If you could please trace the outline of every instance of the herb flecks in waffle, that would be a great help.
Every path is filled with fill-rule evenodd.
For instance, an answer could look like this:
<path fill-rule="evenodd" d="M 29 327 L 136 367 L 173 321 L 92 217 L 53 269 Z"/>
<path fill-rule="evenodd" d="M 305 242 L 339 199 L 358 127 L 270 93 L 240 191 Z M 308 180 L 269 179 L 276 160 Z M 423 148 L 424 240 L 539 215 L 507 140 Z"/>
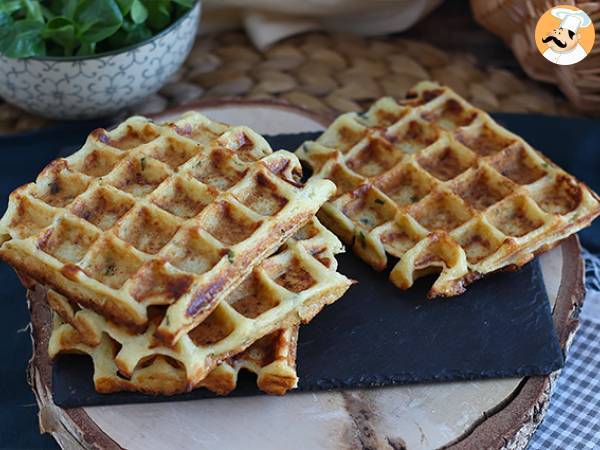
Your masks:
<path fill-rule="evenodd" d="M 335 255 L 343 250 L 341 242 L 314 218 L 283 244 L 278 252 L 263 261 L 218 305 L 204 321 L 184 334 L 174 346 L 167 346 L 154 338 L 155 327 L 163 321 L 169 312 L 166 306 L 153 305 L 149 309 L 149 325 L 143 333 L 135 334 L 98 314 L 51 290 L 46 297 L 56 316 L 48 351 L 52 357 L 61 353 L 76 352 L 88 354 L 93 358 L 95 388 L 102 393 L 126 390 L 168 395 L 199 387 L 206 387 L 220 394 L 225 394 L 235 388 L 238 373 L 242 368 L 256 373 L 259 388 L 269 393 L 282 394 L 296 385 L 295 359 L 298 325 L 309 321 L 326 305 L 338 299 L 350 285 L 351 281 L 336 272 L 337 266 Z"/>
<path fill-rule="evenodd" d="M 334 184 L 323 180 L 311 180 L 304 185 L 298 183 L 302 169 L 296 156 L 286 151 L 274 152 L 263 138 L 246 127 L 232 127 L 212 121 L 197 113 L 188 113 L 173 122 L 159 125 L 141 117 L 130 118 L 112 131 L 94 130 L 81 149 L 69 157 L 51 162 L 34 182 L 11 193 L 8 210 L 0 222 L 0 257 L 28 276 L 111 320 L 138 332 L 148 328 L 148 307 L 163 305 L 167 311 L 155 331 L 157 336 L 171 344 L 210 315 L 224 298 L 263 260 L 278 249 L 290 236 L 315 215 L 319 208 L 334 192 Z"/>
<path fill-rule="evenodd" d="M 324 223 L 353 248 L 354 252 L 379 271 L 387 268 L 389 254 L 400 259 L 391 272 L 389 279 L 400 288 L 409 288 L 417 277 L 432 273 L 440 273 L 429 293 L 430 297 L 457 295 L 464 291 L 466 284 L 496 270 L 522 266 L 536 254 L 555 246 L 558 242 L 588 225 L 600 212 L 599 197 L 586 186 L 548 160 L 518 136 L 501 127 L 486 113 L 472 106 L 448 88 L 429 82 L 421 82 L 410 91 L 406 100 L 398 103 L 389 98 L 380 99 L 365 114 L 350 113 L 342 115 L 314 142 L 303 143 L 296 154 L 311 166 L 316 178 L 330 179 L 338 186 L 335 198 L 324 205 L 319 216 Z"/>

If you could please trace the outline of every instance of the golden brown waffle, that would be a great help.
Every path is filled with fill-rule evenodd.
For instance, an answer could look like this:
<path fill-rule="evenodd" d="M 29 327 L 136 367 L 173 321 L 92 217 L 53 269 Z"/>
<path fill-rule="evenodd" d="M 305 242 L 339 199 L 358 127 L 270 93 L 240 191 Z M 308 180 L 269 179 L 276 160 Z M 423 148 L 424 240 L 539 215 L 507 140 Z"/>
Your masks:
<path fill-rule="evenodd" d="M 298 377 L 296 371 L 296 355 L 299 324 L 285 329 L 276 331 L 258 340 L 243 352 L 223 362 L 212 371 L 205 379 L 201 381 L 200 386 L 205 387 L 220 395 L 225 395 L 236 388 L 238 375 L 241 369 L 249 371 L 257 375 L 257 386 L 264 392 L 275 395 L 283 395 L 289 390 L 297 387 Z"/>
<path fill-rule="evenodd" d="M 278 253 L 265 260 L 200 324 L 179 339 L 173 347 L 169 347 L 154 339 L 154 330 L 163 318 L 165 307 L 151 307 L 149 327 L 142 333 L 135 334 L 88 309 L 80 309 L 61 295 L 53 291 L 47 293 L 48 302 L 66 324 L 57 326 L 49 345 L 49 352 L 52 357 L 63 351 L 79 350 L 89 354 L 96 360 L 96 388 L 104 392 L 124 389 L 169 394 L 202 385 L 222 393 L 233 387 L 239 370 L 244 367 L 258 374 L 261 389 L 279 394 L 295 385 L 295 326 L 310 321 L 323 306 L 337 300 L 352 282 L 336 272 L 337 263 L 333 255 L 343 250 L 340 241 L 314 218 L 284 244 Z M 252 343 L 254 348 L 241 357 L 231 359 L 228 363 L 209 374 L 218 364 L 247 349 Z M 178 380 L 177 383 L 165 381 L 164 387 L 154 379 Z M 284 330 L 275 341 L 278 330 Z M 155 369 L 160 375 L 152 376 Z M 162 361 L 154 366 L 154 360 Z"/>
<path fill-rule="evenodd" d="M 330 181 L 312 180 L 303 185 L 297 183 L 302 168 L 294 154 L 283 151 L 273 152 L 264 139 L 246 127 L 230 127 L 212 121 L 197 113 L 189 113 L 172 123 L 158 125 L 142 117 L 132 117 L 112 131 L 94 130 L 81 150 L 65 159 L 55 160 L 44 169 L 35 181 L 11 193 L 8 210 L 0 222 L 0 257 L 41 284 L 46 285 L 110 319 L 138 331 L 145 328 L 148 321 L 148 307 L 155 305 L 170 305 L 155 332 L 170 344 L 200 323 L 251 271 L 254 266 L 276 250 L 282 243 L 311 218 L 336 188 Z"/>
<path fill-rule="evenodd" d="M 89 310 L 83 310 L 63 296 L 49 289 L 46 294 L 47 302 L 56 315 L 53 325 L 53 338 L 51 338 L 50 354 L 82 352 L 91 356 L 95 366 L 94 382 L 98 392 L 106 393 L 126 390 L 168 395 L 186 390 L 188 381 L 185 372 L 177 362 L 161 355 L 147 359 L 143 364 L 135 369 L 130 380 L 118 375 L 118 369 L 114 361 L 119 344 L 101 329 L 104 323 L 101 317 Z M 298 325 L 282 330 L 278 330 L 258 340 L 244 351 L 222 362 L 214 369 L 196 386 L 207 388 L 220 395 L 225 395 L 236 388 L 239 371 L 245 369 L 257 374 L 257 386 L 266 393 L 281 395 L 297 386 L 297 375 L 295 369 L 296 346 L 298 335 Z"/>
<path fill-rule="evenodd" d="M 101 335 L 100 342 L 94 346 L 86 344 L 78 331 L 55 314 L 51 338 L 52 351 L 54 355 L 58 353 L 81 353 L 89 355 L 92 359 L 94 367 L 93 382 L 98 393 L 110 393 L 124 391 L 132 391 L 158 395 L 170 395 L 187 391 L 190 387 L 184 370 L 176 360 L 163 355 L 158 355 L 143 362 L 134 372 L 130 379 L 120 376 L 114 360 L 120 345 L 106 334 Z M 227 395 L 236 388 L 238 375 L 242 368 L 257 375 L 257 385 L 264 392 L 276 395 L 282 395 L 297 386 L 297 377 L 295 367 L 295 353 L 298 330 L 298 325 L 284 330 L 278 330 L 260 339 L 243 352 L 221 363 L 193 388 L 204 387 L 219 395 Z"/>
<path fill-rule="evenodd" d="M 341 116 L 314 142 L 305 143 L 296 154 L 311 165 L 317 178 L 332 179 L 338 188 L 335 198 L 323 206 L 318 217 L 359 255 L 378 271 L 387 267 L 386 252 L 400 259 L 391 272 L 390 280 L 400 288 L 409 288 L 416 277 L 433 272 L 441 272 L 429 293 L 429 297 L 457 295 L 464 291 L 465 285 L 486 274 L 504 268 L 516 268 L 589 224 L 600 212 L 599 198 L 590 189 L 533 149 L 521 138 L 498 125 L 489 115 L 469 104 L 448 88 L 429 82 L 421 82 L 412 89 L 406 101 L 399 104 L 390 98 L 380 99 L 364 114 L 349 113 Z"/>

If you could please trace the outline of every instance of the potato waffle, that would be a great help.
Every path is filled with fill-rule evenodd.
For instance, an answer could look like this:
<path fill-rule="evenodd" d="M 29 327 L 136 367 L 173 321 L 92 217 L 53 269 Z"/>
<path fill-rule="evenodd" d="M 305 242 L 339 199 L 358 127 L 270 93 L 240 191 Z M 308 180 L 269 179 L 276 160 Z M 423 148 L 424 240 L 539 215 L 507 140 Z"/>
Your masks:
<path fill-rule="evenodd" d="M 103 392 L 126 389 L 168 394 L 203 385 L 223 394 L 233 387 L 240 369 L 245 368 L 258 374 L 259 388 L 274 393 L 282 393 L 295 385 L 295 359 L 296 325 L 310 321 L 325 305 L 339 299 L 352 282 L 336 272 L 337 264 L 334 255 L 343 250 L 340 241 L 314 218 L 284 244 L 278 252 L 258 265 L 238 288 L 228 295 L 204 321 L 179 339 L 174 346 L 169 347 L 154 338 L 154 330 L 165 312 L 165 306 L 151 306 L 149 326 L 144 333 L 135 334 L 88 309 L 78 309 L 77 305 L 54 291 L 49 291 L 47 295 L 48 303 L 65 324 L 57 324 L 48 348 L 51 357 L 61 352 L 77 350 L 89 354 L 94 358 L 96 387 Z M 245 354 L 229 359 L 250 347 Z M 216 366 L 225 360 L 226 365 Z"/>
<path fill-rule="evenodd" d="M 409 288 L 418 276 L 440 272 L 429 293 L 429 297 L 457 295 L 464 291 L 466 285 L 485 274 L 504 268 L 516 268 L 589 224 L 600 212 L 598 196 L 526 143 L 523 139 L 501 127 L 486 113 L 475 108 L 449 89 L 430 82 L 421 82 L 412 89 L 405 101 L 398 103 L 390 98 L 379 99 L 365 114 L 350 113 L 342 115 L 314 142 L 305 143 L 297 151 L 298 156 L 310 164 L 317 178 L 331 179 L 338 186 L 336 197 L 324 205 L 319 215 L 323 223 L 350 245 L 354 252 L 379 271 L 387 267 L 387 253 L 400 259 L 390 273 L 390 280 L 400 288 Z"/>
<path fill-rule="evenodd" d="M 286 151 L 273 152 L 263 138 L 246 127 L 231 127 L 212 121 L 197 113 L 189 113 L 172 123 L 159 125 L 141 117 L 130 118 L 112 131 L 98 129 L 91 133 L 83 147 L 68 158 L 55 160 L 42 171 L 35 182 L 15 190 L 10 196 L 8 210 L 0 222 L 0 257 L 41 284 L 46 285 L 102 315 L 135 331 L 145 330 L 148 320 L 148 308 L 157 305 L 169 305 L 156 330 L 157 336 L 171 344 L 206 318 L 217 306 L 251 271 L 254 266 L 270 254 L 314 215 L 324 201 L 333 194 L 335 187 L 330 181 L 312 180 L 304 185 L 298 183 L 301 167 L 297 157 Z"/>
<path fill-rule="evenodd" d="M 188 382 L 184 369 L 172 358 L 161 355 L 148 358 L 135 369 L 130 379 L 120 376 L 114 358 L 118 350 L 119 343 L 113 339 L 101 328 L 105 323 L 101 316 L 89 310 L 83 310 L 63 296 L 52 290 L 47 290 L 45 298 L 56 316 L 53 323 L 53 333 L 48 347 L 51 358 L 60 353 L 85 353 L 91 356 L 94 363 L 94 381 L 97 391 L 103 393 L 122 391 L 137 391 L 155 394 L 169 395 L 173 393 L 186 391 Z M 297 375 L 295 369 L 296 346 L 298 334 L 298 325 L 282 330 L 278 330 L 259 339 L 244 351 L 222 362 L 206 376 L 196 387 L 205 387 L 220 395 L 225 395 L 236 388 L 239 371 L 245 369 L 256 374 L 258 387 L 266 393 L 281 395 L 297 386 Z M 107 332 L 115 326 L 112 323 Z"/>
<path fill-rule="evenodd" d="M 78 331 L 55 314 L 50 344 L 53 357 L 60 353 L 81 353 L 89 355 L 93 360 L 94 372 L 93 379 L 96 391 L 102 393 L 110 393 L 122 391 L 140 392 L 157 395 L 171 395 L 189 390 L 188 382 L 185 372 L 177 362 L 167 356 L 159 355 L 147 360 L 136 369 L 130 379 L 120 375 L 114 359 L 120 345 L 106 334 L 102 335 L 98 344 L 94 346 L 86 344 Z M 260 339 L 243 352 L 221 363 L 193 388 L 204 387 L 219 395 L 227 395 L 236 388 L 238 376 L 241 368 L 257 374 L 257 385 L 264 392 L 275 395 L 282 395 L 297 386 L 297 377 L 295 367 L 295 354 L 298 325 L 284 330 L 278 330 Z"/>

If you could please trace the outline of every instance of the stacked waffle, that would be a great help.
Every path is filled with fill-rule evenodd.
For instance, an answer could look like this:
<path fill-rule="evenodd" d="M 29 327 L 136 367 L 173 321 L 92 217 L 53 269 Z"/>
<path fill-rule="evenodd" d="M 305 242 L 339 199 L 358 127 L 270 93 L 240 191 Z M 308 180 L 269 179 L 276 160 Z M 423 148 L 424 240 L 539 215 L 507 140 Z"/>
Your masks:
<path fill-rule="evenodd" d="M 600 212 L 599 198 L 586 186 L 548 160 L 519 137 L 501 127 L 486 113 L 475 108 L 449 89 L 430 82 L 421 82 L 410 91 L 407 99 L 400 104 L 388 97 L 379 100 L 364 114 L 350 113 L 341 115 L 317 141 L 304 143 L 296 153 L 313 167 L 316 179 L 330 179 L 338 186 L 335 198 L 324 205 L 318 217 L 361 257 L 379 271 L 387 266 L 387 253 L 399 259 L 390 275 L 391 281 L 400 288 L 409 288 L 416 277 L 433 272 L 441 272 L 429 293 L 430 297 L 457 295 L 464 291 L 465 285 L 486 274 L 500 269 L 520 267 L 537 254 L 556 245 L 561 240 L 588 225 Z"/>
<path fill-rule="evenodd" d="M 284 151 L 273 152 L 264 139 L 246 127 L 230 127 L 190 112 L 174 122 L 158 125 L 139 117 L 131 118 L 112 131 L 95 130 L 77 153 L 49 164 L 34 182 L 11 193 L 8 210 L 0 222 L 0 256 L 26 278 L 47 287 L 47 300 L 55 314 L 49 349 L 51 356 L 64 352 L 83 352 L 93 357 L 95 388 L 102 393 L 126 390 L 171 394 L 203 386 L 223 395 L 235 387 L 238 371 L 243 368 L 257 373 L 259 387 L 270 393 L 282 393 L 296 385 L 295 350 L 299 323 L 311 320 L 324 306 L 340 298 L 351 282 L 336 272 L 335 254 L 343 250 L 339 240 L 313 217 L 319 208 L 336 190 L 328 180 L 313 180 L 300 184 L 301 167 L 295 155 Z"/>

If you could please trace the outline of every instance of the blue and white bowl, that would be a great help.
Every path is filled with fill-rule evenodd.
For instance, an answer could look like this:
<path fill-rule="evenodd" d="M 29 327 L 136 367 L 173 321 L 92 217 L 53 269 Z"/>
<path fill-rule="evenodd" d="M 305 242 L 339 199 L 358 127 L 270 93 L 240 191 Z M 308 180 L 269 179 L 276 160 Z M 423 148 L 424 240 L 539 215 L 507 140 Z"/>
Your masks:
<path fill-rule="evenodd" d="M 97 56 L 81 57 L 58 57 L 11 59 L 0 55 L 0 97 L 30 112 L 51 118 L 66 119 L 84 119 L 105 116 L 139 102 L 149 95 L 159 90 L 178 69 L 186 58 L 193 44 L 197 31 L 202 1 L 198 1 L 192 9 L 169 27 L 150 39 L 134 46 Z"/>

